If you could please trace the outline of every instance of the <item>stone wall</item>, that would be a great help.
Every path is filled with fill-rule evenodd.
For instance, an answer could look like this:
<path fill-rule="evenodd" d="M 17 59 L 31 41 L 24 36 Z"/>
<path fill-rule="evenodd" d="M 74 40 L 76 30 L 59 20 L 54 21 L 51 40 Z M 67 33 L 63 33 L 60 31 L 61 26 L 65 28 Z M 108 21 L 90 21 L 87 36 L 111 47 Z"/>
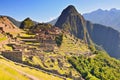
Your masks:
<path fill-rule="evenodd" d="M 20 51 L 2 51 L 2 55 L 7 58 L 14 61 L 18 62 L 22 62 L 22 52 Z"/>
<path fill-rule="evenodd" d="M 44 40 L 43 43 L 40 44 L 40 47 L 42 50 L 47 52 L 54 51 L 57 46 L 56 42 L 53 40 Z"/>

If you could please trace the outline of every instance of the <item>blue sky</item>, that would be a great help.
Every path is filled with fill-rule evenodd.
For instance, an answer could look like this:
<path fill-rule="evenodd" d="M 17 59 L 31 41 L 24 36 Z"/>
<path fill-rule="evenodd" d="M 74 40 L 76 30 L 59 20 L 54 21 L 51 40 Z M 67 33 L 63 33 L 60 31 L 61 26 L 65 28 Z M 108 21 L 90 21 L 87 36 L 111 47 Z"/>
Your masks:
<path fill-rule="evenodd" d="M 27 17 L 29 17 L 34 20 L 40 22 L 44 22 L 49 21 L 59 16 L 64 8 L 65 8 L 69 5 L 73 5 L 77 8 L 78 12 L 83 13 L 85 13 L 93 11 L 100 8 L 103 9 L 108 9 L 108 10 L 112 8 L 115 8 L 120 9 L 120 0 L 0 0 L 0 15 L 5 15 L 10 16 L 16 19 L 22 21 L 20 20 L 24 20 Z"/>

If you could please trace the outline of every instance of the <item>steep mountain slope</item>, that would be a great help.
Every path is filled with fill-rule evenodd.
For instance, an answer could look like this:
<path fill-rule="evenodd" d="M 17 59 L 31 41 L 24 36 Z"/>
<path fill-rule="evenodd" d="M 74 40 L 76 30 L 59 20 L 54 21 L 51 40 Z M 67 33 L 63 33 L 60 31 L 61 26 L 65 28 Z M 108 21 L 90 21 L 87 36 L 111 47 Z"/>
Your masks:
<path fill-rule="evenodd" d="M 15 26 L 19 27 L 21 23 L 21 22 L 16 20 L 13 18 L 9 16 L 4 16 L 7 17 Z M 0 16 L 2 16 L 1 14 Z"/>
<path fill-rule="evenodd" d="M 94 42 L 98 45 L 99 45 L 105 49 L 109 54 L 111 56 L 116 58 L 120 58 L 120 53 L 119 55 L 120 49 L 120 45 L 119 47 L 120 43 L 120 33 L 117 31 L 109 27 L 104 26 L 99 24 L 92 24 L 91 22 L 87 21 L 87 27 L 89 34 L 90 34 L 93 41 Z"/>
<path fill-rule="evenodd" d="M 92 42 L 87 31 L 85 21 L 83 17 L 82 18 L 82 14 L 81 16 L 77 11 L 74 6 L 71 5 L 69 6 L 65 9 L 63 11 L 57 21 L 55 25 L 56 26 L 60 28 L 70 32 L 70 33 L 75 35 L 77 37 L 84 40 L 86 43 L 92 43 Z"/>
<path fill-rule="evenodd" d="M 99 9 L 90 13 L 83 14 L 83 15 L 85 19 L 90 21 L 94 23 L 102 24 L 108 26 L 109 26 L 119 31 L 120 31 L 120 18 L 119 20 L 120 14 L 120 10 L 118 10 L 114 8 L 110 10 L 105 10 Z"/>
<path fill-rule="evenodd" d="M 69 6 L 65 9 L 64 9 L 61 15 L 55 25 L 56 26 L 63 29 L 68 30 L 74 35 L 79 38 L 82 39 L 84 38 L 84 40 L 87 39 L 91 40 L 90 39 L 91 36 L 91 38 L 93 41 L 93 42 L 102 47 L 110 54 L 110 56 L 117 58 L 120 58 L 120 53 L 119 55 L 120 49 L 120 35 L 119 37 L 120 33 L 119 32 L 113 29 L 102 25 L 96 24 L 92 24 L 91 22 L 87 21 L 85 21 L 83 17 L 79 14 L 73 6 Z M 90 37 L 88 36 L 90 35 Z"/>
<path fill-rule="evenodd" d="M 0 19 L 0 26 L 3 31 L 7 33 L 16 34 L 20 32 L 20 29 L 11 22 L 8 18 L 9 17 L 4 16 L 1 16 Z"/>
<path fill-rule="evenodd" d="M 11 17 L 7 16 L 7 17 L 12 23 L 18 27 L 20 27 L 21 23 L 22 22 L 18 21 Z"/>
<path fill-rule="evenodd" d="M 12 42 L 12 39 L 16 37 L 17 36 L 19 36 L 17 35 L 23 31 L 21 30 L 11 22 L 8 18 L 9 17 L 3 16 L 1 16 L 0 19 L 0 50 L 5 50 L 5 49 L 7 50 L 11 50 L 12 49 L 5 44 L 8 44 L 11 40 Z"/>

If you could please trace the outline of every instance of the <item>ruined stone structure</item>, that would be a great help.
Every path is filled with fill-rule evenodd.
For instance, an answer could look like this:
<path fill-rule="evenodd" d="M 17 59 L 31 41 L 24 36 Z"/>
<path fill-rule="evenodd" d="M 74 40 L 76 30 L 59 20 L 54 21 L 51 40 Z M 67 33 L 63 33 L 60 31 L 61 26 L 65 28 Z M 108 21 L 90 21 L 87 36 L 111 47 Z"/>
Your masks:
<path fill-rule="evenodd" d="M 41 43 L 40 48 L 44 51 L 50 52 L 51 51 L 55 51 L 57 49 L 57 45 L 55 41 L 53 40 L 45 40 L 43 41 L 45 42 Z"/>
<path fill-rule="evenodd" d="M 48 29 L 38 29 L 33 32 L 36 33 L 36 39 L 41 43 L 40 46 L 40 47 L 43 51 L 47 51 L 48 52 L 57 50 L 57 45 L 55 39 L 55 37 L 59 35 L 61 32 L 62 31 L 58 28 L 56 27 L 52 27 Z"/>
<path fill-rule="evenodd" d="M 20 51 L 2 51 L 2 55 L 7 58 L 14 61 L 18 62 L 22 62 L 22 52 Z"/>

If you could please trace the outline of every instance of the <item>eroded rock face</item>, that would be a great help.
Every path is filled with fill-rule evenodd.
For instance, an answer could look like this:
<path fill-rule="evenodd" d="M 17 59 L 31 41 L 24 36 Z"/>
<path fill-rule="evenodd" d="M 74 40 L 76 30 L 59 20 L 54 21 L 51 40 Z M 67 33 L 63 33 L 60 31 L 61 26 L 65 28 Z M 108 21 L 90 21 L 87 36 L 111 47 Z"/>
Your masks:
<path fill-rule="evenodd" d="M 19 28 L 14 25 L 6 16 L 1 16 L 0 19 L 0 28 L 2 28 L 4 32 L 19 32 Z"/>

